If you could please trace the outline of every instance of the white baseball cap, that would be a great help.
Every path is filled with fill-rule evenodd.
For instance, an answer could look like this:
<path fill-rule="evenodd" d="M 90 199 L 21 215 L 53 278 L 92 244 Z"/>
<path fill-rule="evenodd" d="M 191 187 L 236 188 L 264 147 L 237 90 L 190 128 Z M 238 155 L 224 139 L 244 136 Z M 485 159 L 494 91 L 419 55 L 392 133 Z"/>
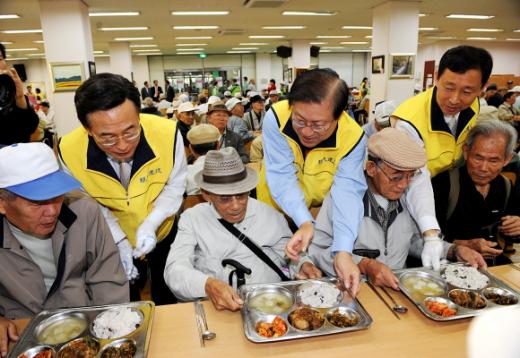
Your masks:
<path fill-rule="evenodd" d="M 247 104 L 248 101 L 246 100 L 241 100 L 237 98 L 230 98 L 225 104 L 227 108 L 227 109 L 231 111 L 237 104 L 241 104 L 243 105 Z"/>
<path fill-rule="evenodd" d="M 232 97 L 231 91 L 227 90 L 224 92 L 224 96 L 227 97 Z"/>
<path fill-rule="evenodd" d="M 178 113 L 188 112 L 195 111 L 196 109 L 191 102 L 185 102 L 180 104 L 177 110 Z"/>
<path fill-rule="evenodd" d="M 11 145 L 0 149 L 0 188 L 5 189 L 17 195 L 30 200 L 48 200 L 62 195 L 70 191 L 81 187 L 81 183 L 60 169 L 54 153 L 50 147 L 43 143 L 20 143 Z"/>
<path fill-rule="evenodd" d="M 520 86 L 516 85 L 518 86 L 515 86 L 510 90 L 507 92 L 515 92 L 520 93 Z"/>
<path fill-rule="evenodd" d="M 386 101 L 376 105 L 374 114 L 375 116 L 375 121 L 380 125 L 385 126 L 389 126 L 390 124 L 390 117 L 392 114 L 396 109 L 398 105 L 398 101 Z"/>

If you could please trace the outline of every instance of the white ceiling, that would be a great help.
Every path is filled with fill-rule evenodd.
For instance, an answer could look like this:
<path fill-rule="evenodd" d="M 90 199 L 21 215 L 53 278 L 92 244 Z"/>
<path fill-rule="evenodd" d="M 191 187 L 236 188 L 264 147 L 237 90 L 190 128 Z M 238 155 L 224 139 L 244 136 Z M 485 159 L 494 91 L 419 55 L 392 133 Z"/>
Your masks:
<path fill-rule="evenodd" d="M 153 40 L 132 42 L 132 44 L 156 44 L 163 54 L 176 54 L 177 44 L 188 43 L 205 43 L 205 46 L 196 46 L 208 54 L 225 53 L 235 47 L 258 47 L 251 52 L 271 52 L 279 45 L 290 45 L 290 40 L 297 39 L 328 43 L 319 46 L 344 47 L 332 51 L 339 52 L 370 48 L 370 39 L 365 38 L 372 30 L 345 30 L 341 26 L 350 25 L 371 26 L 372 8 L 383 3 L 385 0 L 293 0 L 281 1 L 281 6 L 268 8 L 249 8 L 244 6 L 244 0 L 201 0 L 195 1 L 149 0 L 84 0 L 91 12 L 110 11 L 139 11 L 141 15 L 130 17 L 90 17 L 95 50 L 108 54 L 108 43 L 115 37 L 153 36 Z M 428 36 L 453 36 L 459 41 L 471 36 L 496 37 L 497 41 L 504 41 L 508 38 L 520 39 L 520 24 L 520 0 L 424 0 L 419 3 L 419 11 L 428 15 L 420 18 L 420 27 L 436 27 L 437 31 L 421 31 L 419 41 L 423 44 L 439 41 Z M 19 14 L 21 18 L 0 20 L 0 31 L 11 29 L 41 29 L 38 0 L 0 0 L 0 14 Z M 23 57 L 44 52 L 44 45 L 33 42 L 42 39 L 42 34 L 0 34 L 0 42 L 11 41 L 15 43 L 7 45 L 7 49 L 28 48 L 37 48 L 31 51 L 9 52 L 10 57 Z M 231 14 L 224 16 L 171 16 L 171 10 L 228 10 Z M 326 11 L 336 11 L 337 15 L 328 17 L 292 16 L 281 16 L 283 10 Z M 494 19 L 478 20 L 446 19 L 446 14 L 464 14 L 494 15 Z M 149 30 L 106 32 L 99 31 L 99 27 L 119 27 L 124 26 L 147 26 Z M 217 30 L 173 30 L 173 25 L 217 25 Z M 307 27 L 302 30 L 266 30 L 261 27 L 267 25 L 302 25 Z M 283 40 L 251 39 L 249 35 L 285 35 Z M 496 33 L 467 32 L 467 28 L 496 28 L 504 30 Z M 176 40 L 175 36 L 212 36 L 211 40 Z M 350 39 L 316 39 L 317 35 L 352 35 Z M 368 44 L 354 45 L 339 45 L 340 41 L 368 41 Z M 239 43 L 261 42 L 268 44 L 261 46 L 240 46 Z M 272 4 L 280 0 L 269 0 Z M 236 31 L 242 34 L 228 34 Z"/>

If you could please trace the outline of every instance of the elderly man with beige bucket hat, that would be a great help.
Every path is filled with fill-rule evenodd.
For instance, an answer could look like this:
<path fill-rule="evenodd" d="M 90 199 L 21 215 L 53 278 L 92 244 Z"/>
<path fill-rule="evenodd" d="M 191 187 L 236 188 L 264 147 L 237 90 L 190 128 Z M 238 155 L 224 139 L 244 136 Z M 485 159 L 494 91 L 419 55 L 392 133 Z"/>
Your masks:
<path fill-rule="evenodd" d="M 228 147 L 218 151 L 212 150 L 207 153 L 203 169 L 195 177 L 206 203 L 201 203 L 185 211 L 180 218 L 178 234 L 170 250 L 165 270 L 165 280 L 177 298 L 189 300 L 207 296 L 217 309 L 239 310 L 243 304 L 235 289 L 245 283 L 262 283 L 277 282 L 293 278 L 313 278 L 320 277 L 321 273 L 307 257 L 303 257 L 297 262 L 288 262 L 284 254 L 284 248 L 292 234 L 283 215 L 268 205 L 249 197 L 249 192 L 257 186 L 258 176 L 253 169 L 245 167 L 235 148 Z"/>
<path fill-rule="evenodd" d="M 374 284 L 398 289 L 398 280 L 392 270 L 404 268 L 408 254 L 420 258 L 424 242 L 416 224 L 410 215 L 404 195 L 420 169 L 426 162 L 425 150 L 404 132 L 394 128 L 385 128 L 368 138 L 368 158 L 365 171 L 368 188 L 363 198 L 364 214 L 354 246 L 353 253 L 354 262 L 359 266 L 361 272 Z M 316 234 L 308 254 L 325 273 L 334 274 L 330 252 L 332 241 L 332 224 L 331 220 L 332 202 L 329 194 L 325 200 L 316 221 Z M 441 257 L 461 261 L 465 261 L 475 266 L 486 266 L 482 256 L 474 250 L 442 241 L 443 251 Z"/>

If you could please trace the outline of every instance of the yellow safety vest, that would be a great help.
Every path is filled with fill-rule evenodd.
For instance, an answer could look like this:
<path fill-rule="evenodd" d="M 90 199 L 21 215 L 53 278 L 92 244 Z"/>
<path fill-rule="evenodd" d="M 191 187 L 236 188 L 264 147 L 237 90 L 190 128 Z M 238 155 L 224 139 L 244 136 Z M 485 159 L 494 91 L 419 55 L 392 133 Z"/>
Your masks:
<path fill-rule="evenodd" d="M 341 160 L 352 151 L 362 138 L 364 133 L 361 127 L 350 117 L 344 111 L 340 116 L 337 127 L 329 146 L 319 146 L 309 150 L 305 156 L 290 122 L 291 110 L 287 100 L 276 103 L 271 107 L 278 120 L 280 132 L 288 142 L 295 158 L 294 162 L 295 174 L 301 189 L 304 195 L 307 207 L 321 205 L 326 195 L 330 190 L 338 166 Z M 260 172 L 260 179 L 256 189 L 258 199 L 280 210 L 271 196 L 266 179 L 265 159 Z"/>
<path fill-rule="evenodd" d="M 458 119 L 457 138 L 453 136 L 444 120 L 444 116 L 435 99 L 436 91 L 436 86 L 424 92 L 413 97 L 402 103 L 395 111 L 393 115 L 411 124 L 416 130 L 423 141 L 427 157 L 427 165 L 432 177 L 442 172 L 453 168 L 462 155 L 462 151 L 468 132 L 472 126 L 474 126 L 477 119 L 480 107 L 478 98 L 476 98 L 470 107 L 460 112 Z"/>
<path fill-rule="evenodd" d="M 85 191 L 98 202 L 109 209 L 118 220 L 120 226 L 133 246 L 135 246 L 137 228 L 152 211 L 154 201 L 161 192 L 167 182 L 174 165 L 176 129 L 176 122 L 146 114 L 140 114 L 140 122 L 142 130 L 141 138 L 133 158 L 133 164 L 131 177 L 127 191 L 121 184 L 118 177 L 106 158 L 106 154 L 99 149 L 84 127 L 80 127 L 65 136 L 61 139 L 59 146 L 60 156 L 74 177 L 80 181 Z M 158 241 L 166 237 L 172 228 L 175 216 L 172 216 L 163 222 L 156 232 Z"/>

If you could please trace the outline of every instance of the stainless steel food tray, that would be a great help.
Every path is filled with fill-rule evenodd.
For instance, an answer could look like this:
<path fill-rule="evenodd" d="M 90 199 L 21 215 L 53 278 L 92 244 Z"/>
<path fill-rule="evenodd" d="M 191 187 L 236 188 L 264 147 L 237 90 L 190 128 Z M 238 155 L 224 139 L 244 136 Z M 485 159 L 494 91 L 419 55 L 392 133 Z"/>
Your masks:
<path fill-rule="evenodd" d="M 368 328 L 373 322 L 372 318 L 357 299 L 352 299 L 348 293 L 342 292 L 339 302 L 335 306 L 328 308 L 314 308 L 325 316 L 328 311 L 343 307 L 355 311 L 359 316 L 359 322 L 354 326 L 342 328 L 334 326 L 325 318 L 325 322 L 320 328 L 310 331 L 304 331 L 295 329 L 290 323 L 288 319 L 289 313 L 295 309 L 304 306 L 298 302 L 297 293 L 300 286 L 311 281 L 322 281 L 336 284 L 338 279 L 332 278 L 325 278 L 317 280 L 308 280 L 292 281 L 269 284 L 247 284 L 240 287 L 239 292 L 240 296 L 246 303 L 241 311 L 243 321 L 245 336 L 251 341 L 257 343 L 263 343 L 289 340 L 327 335 L 360 330 Z M 293 305 L 286 311 L 280 314 L 269 314 L 250 309 L 247 305 L 247 297 L 258 289 L 262 289 L 269 286 L 274 286 L 286 288 L 292 293 L 294 300 Z M 256 331 L 256 322 L 262 320 L 271 321 L 275 316 L 279 316 L 284 319 L 287 326 L 287 332 L 284 336 L 273 338 L 267 338 L 259 335 Z"/>
<path fill-rule="evenodd" d="M 486 303 L 486 307 L 479 309 L 472 309 L 463 307 L 458 305 L 449 298 L 448 293 L 452 290 L 459 289 L 459 287 L 452 285 L 444 280 L 441 275 L 443 269 L 436 271 L 422 267 L 417 268 L 394 270 L 399 280 L 400 289 L 409 300 L 411 300 L 424 315 L 429 318 L 436 321 L 452 321 L 476 316 L 493 308 L 499 307 L 516 306 L 520 305 L 520 293 L 510 286 L 497 278 L 486 270 L 480 270 L 478 271 L 489 278 L 489 282 L 487 286 L 478 290 L 467 289 L 467 290 L 482 294 Z M 402 279 L 405 274 L 417 272 L 431 275 L 445 283 L 448 286 L 443 295 L 431 297 L 440 297 L 446 299 L 454 304 L 457 309 L 457 314 L 449 317 L 443 317 L 435 314 L 429 311 L 424 304 L 424 302 L 420 302 L 413 299 L 412 295 L 402 283 Z M 495 303 L 491 300 L 486 298 L 482 292 L 487 288 L 491 288 L 495 287 L 500 289 L 509 291 L 517 300 L 517 304 L 501 305 Z M 463 265 L 461 264 L 449 264 L 452 265 Z"/>
<path fill-rule="evenodd" d="M 141 325 L 134 331 L 123 338 L 129 338 L 135 341 L 137 346 L 137 350 L 134 356 L 136 358 L 143 358 L 147 356 L 155 307 L 154 303 L 150 301 L 136 301 L 131 303 L 108 305 L 49 310 L 43 311 L 33 318 L 23 332 L 15 346 L 9 354 L 7 358 L 16 358 L 23 353 L 32 347 L 43 345 L 38 342 L 35 331 L 39 324 L 49 317 L 62 313 L 81 312 L 87 317 L 88 324 L 87 328 L 80 337 L 88 336 L 93 337 L 91 330 L 92 323 L 98 314 L 110 309 L 124 307 L 136 309 L 141 311 L 143 315 L 143 320 Z M 123 337 L 111 339 L 97 339 L 101 345 L 99 356 L 103 348 L 114 341 L 118 340 Z M 57 353 L 67 342 L 57 344 L 44 344 L 53 348 Z"/>

